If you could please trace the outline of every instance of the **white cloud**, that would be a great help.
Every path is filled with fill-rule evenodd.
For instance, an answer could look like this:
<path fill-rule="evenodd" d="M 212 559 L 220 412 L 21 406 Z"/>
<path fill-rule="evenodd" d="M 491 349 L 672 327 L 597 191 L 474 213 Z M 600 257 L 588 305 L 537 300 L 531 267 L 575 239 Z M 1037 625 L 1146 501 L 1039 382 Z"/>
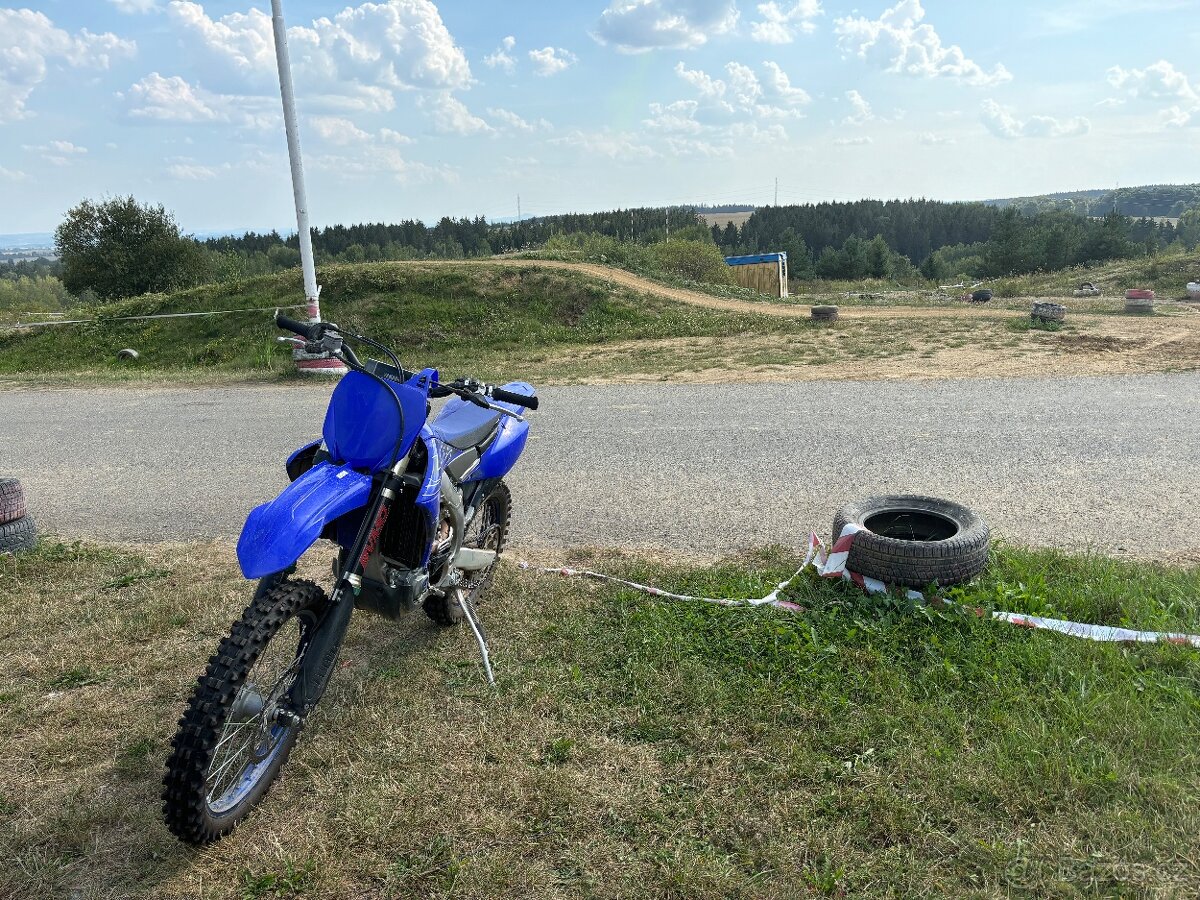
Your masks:
<path fill-rule="evenodd" d="M 0 179 L 17 182 L 27 180 L 28 176 L 23 171 L 8 169 L 0 165 Z"/>
<path fill-rule="evenodd" d="M 848 137 L 838 138 L 833 141 L 834 144 L 839 146 L 868 145 L 873 143 L 873 138 L 866 136 L 859 136 L 855 137 Z"/>
<path fill-rule="evenodd" d="M 748 109 L 755 107 L 763 94 L 762 86 L 751 68 L 736 62 L 731 62 L 726 65 L 726 70 L 728 77 L 729 96 L 738 106 Z"/>
<path fill-rule="evenodd" d="M 548 46 L 541 49 L 529 51 L 528 55 L 534 66 L 535 73 L 540 76 L 547 77 L 563 71 L 568 68 L 577 61 L 577 57 L 569 51 L 559 48 Z"/>
<path fill-rule="evenodd" d="M 937 135 L 931 132 L 922 132 L 919 137 L 919 143 L 930 146 L 935 145 L 951 145 L 957 143 L 954 138 Z"/>
<path fill-rule="evenodd" d="M 850 90 L 844 94 L 853 111 L 841 121 L 843 125 L 862 125 L 876 118 L 868 101 L 856 90 Z"/>
<path fill-rule="evenodd" d="M 381 175 L 390 175 L 400 184 L 425 183 L 436 181 L 450 182 L 457 181 L 453 171 L 443 166 L 436 167 L 409 160 L 393 147 L 376 144 L 364 146 L 357 155 L 325 155 L 313 157 L 313 168 L 330 172 L 336 178 L 347 181 L 365 181 L 372 185 L 377 184 Z"/>
<path fill-rule="evenodd" d="M 550 130 L 552 126 L 544 119 L 540 119 L 535 123 L 531 123 L 512 111 L 501 108 L 487 108 L 487 114 L 504 125 L 515 131 L 527 133 L 531 133 L 541 130 Z"/>
<path fill-rule="evenodd" d="M 736 154 L 735 149 L 727 144 L 714 143 L 709 141 L 675 136 L 666 137 L 666 145 L 672 157 L 696 157 L 708 159 L 733 159 Z"/>
<path fill-rule="evenodd" d="M 810 104 L 811 96 L 801 88 L 793 87 L 787 74 L 783 72 L 779 65 L 770 61 L 765 61 L 762 66 L 767 70 L 766 85 L 766 93 L 771 99 L 789 106 L 800 106 Z"/>
<path fill-rule="evenodd" d="M 639 139 L 638 135 L 628 132 L 616 132 L 606 129 L 598 131 L 575 130 L 562 137 L 551 139 L 550 144 L 575 148 L 590 154 L 624 162 L 636 163 L 659 157 L 659 153 Z"/>
<path fill-rule="evenodd" d="M 1183 101 L 1189 103 L 1200 103 L 1200 95 L 1185 74 L 1176 69 L 1173 64 L 1166 60 L 1161 60 L 1143 69 L 1125 69 L 1118 65 L 1107 69 L 1107 80 L 1113 87 L 1126 92 L 1131 96 L 1139 99 Z"/>
<path fill-rule="evenodd" d="M 132 57 L 136 51 L 136 43 L 111 33 L 93 34 L 85 29 L 74 35 L 56 27 L 45 14 L 28 9 L 0 9 L 0 122 L 23 118 L 26 114 L 26 103 L 33 92 L 47 76 L 49 62 L 64 63 L 75 68 L 108 69 L 114 59 Z"/>
<path fill-rule="evenodd" d="M 884 11 L 879 18 L 874 20 L 863 17 L 846 17 L 835 20 L 834 30 L 843 49 L 889 72 L 924 77 L 948 77 L 976 86 L 991 86 L 1010 81 L 1013 77 L 1002 64 L 997 64 L 989 74 L 977 63 L 967 58 L 958 45 L 945 46 L 932 25 L 921 24 L 926 14 L 919 0 L 901 0 L 896 5 Z"/>
<path fill-rule="evenodd" d="M 773 44 L 787 44 L 793 41 L 797 33 L 810 34 L 817 28 L 813 20 L 824 13 L 818 0 L 797 0 L 785 9 L 773 1 L 758 4 L 757 9 L 761 19 L 751 24 L 751 38 L 756 41 Z"/>
<path fill-rule="evenodd" d="M 197 123 L 225 121 L 227 116 L 221 107 L 226 105 L 223 99 L 189 83 L 180 76 L 165 77 L 154 71 L 132 86 L 124 96 L 128 106 L 128 114 L 131 118 L 168 123 Z"/>
<path fill-rule="evenodd" d="M 401 133 L 385 127 L 380 130 L 379 135 L 379 140 L 384 143 L 403 145 L 413 144 L 414 140 L 410 137 Z"/>
<path fill-rule="evenodd" d="M 288 29 L 289 47 L 298 80 L 306 80 L 328 92 L 335 84 L 354 101 L 391 108 L 390 93 L 407 88 L 443 90 L 467 88 L 471 82 L 470 66 L 440 17 L 439 11 L 431 0 L 393 0 L 347 7 L 332 18 L 317 18 L 310 27 L 292 27 Z M 199 39 L 210 51 L 233 64 L 238 71 L 268 81 L 276 69 L 270 16 L 255 7 L 246 13 L 232 13 L 214 20 L 200 4 L 189 0 L 172 0 L 168 8 L 172 20 Z M 380 100 L 380 92 L 387 93 L 389 100 Z"/>
<path fill-rule="evenodd" d="M 74 157 L 88 154 L 87 148 L 76 145 L 69 141 L 53 140 L 46 144 L 37 146 L 24 145 L 25 150 L 39 153 L 43 159 L 57 166 L 68 166 Z"/>
<path fill-rule="evenodd" d="M 148 13 L 156 10 L 160 7 L 159 0 L 108 0 L 119 12 L 127 14 Z"/>
<path fill-rule="evenodd" d="M 153 71 L 117 97 L 124 101 L 127 116 L 130 120 L 146 123 L 186 125 L 232 125 L 245 129 L 263 131 L 280 129 L 282 119 L 277 98 L 218 94 L 192 84 L 179 76 L 167 77 Z"/>
<path fill-rule="evenodd" d="M 733 61 L 726 65 L 726 79 L 717 79 L 700 70 L 691 70 L 679 62 L 675 68 L 675 73 L 695 88 L 705 102 L 702 108 L 716 115 L 728 116 L 749 114 L 764 118 L 801 118 L 800 108 L 811 102 L 811 96 L 803 89 L 792 86 L 787 75 L 775 62 L 763 62 L 765 80 L 760 78 L 751 68 Z"/>
<path fill-rule="evenodd" d="M 61 154 L 74 155 L 83 155 L 88 153 L 88 148 L 76 145 L 68 141 L 52 140 L 47 146 L 48 149 Z"/>
<path fill-rule="evenodd" d="M 702 46 L 712 37 L 730 32 L 736 27 L 739 14 L 735 0 L 612 0 L 595 27 L 593 37 L 602 44 L 613 46 L 621 52 L 633 53 L 662 48 L 687 49 Z"/>
<path fill-rule="evenodd" d="M 643 124 L 651 130 L 677 134 L 698 134 L 703 126 L 695 118 L 699 103 L 693 100 L 681 100 L 668 104 L 650 103 L 651 118 L 643 120 Z"/>
<path fill-rule="evenodd" d="M 1193 85 L 1187 75 L 1177 69 L 1168 60 L 1160 60 L 1142 69 L 1125 69 L 1118 65 L 1108 69 L 1107 74 L 1108 83 L 1131 99 L 1145 103 L 1159 105 L 1159 119 L 1164 125 L 1175 127 L 1186 125 L 1200 113 L 1200 86 Z M 1124 102 L 1124 98 L 1109 98 L 1097 105 L 1115 106 Z"/>
<path fill-rule="evenodd" d="M 308 120 L 314 131 L 324 140 L 329 143 L 341 146 L 368 142 L 372 140 L 372 136 L 360 128 L 347 118 L 332 116 L 311 116 Z"/>
<path fill-rule="evenodd" d="M 499 68 L 509 74 L 514 72 L 517 60 L 510 54 L 516 44 L 515 36 L 505 36 L 500 46 L 491 54 L 483 58 L 484 64 L 491 68 Z"/>
<path fill-rule="evenodd" d="M 677 75 L 690 84 L 704 97 L 713 98 L 718 98 L 724 95 L 726 88 L 725 82 L 713 78 L 700 70 L 693 70 L 687 69 L 683 62 L 678 62 L 674 69 Z"/>
<path fill-rule="evenodd" d="M 493 128 L 482 119 L 470 113 L 466 106 L 449 92 L 444 90 L 428 98 L 422 97 L 419 103 L 430 111 L 435 130 L 440 133 L 466 136 L 476 134 L 494 132 Z"/>
<path fill-rule="evenodd" d="M 1026 120 L 1017 119 L 1011 109 L 988 99 L 982 104 L 982 122 L 995 136 L 1007 139 L 1016 139 L 1026 137 L 1052 138 L 1077 136 L 1087 134 L 1091 128 L 1089 120 L 1083 117 L 1075 117 L 1068 119 L 1059 119 L 1047 116 L 1033 116 Z"/>
<path fill-rule="evenodd" d="M 187 181 L 206 181 L 216 179 L 220 174 L 217 169 L 192 163 L 183 162 L 170 165 L 165 170 L 167 175 L 174 180 Z"/>

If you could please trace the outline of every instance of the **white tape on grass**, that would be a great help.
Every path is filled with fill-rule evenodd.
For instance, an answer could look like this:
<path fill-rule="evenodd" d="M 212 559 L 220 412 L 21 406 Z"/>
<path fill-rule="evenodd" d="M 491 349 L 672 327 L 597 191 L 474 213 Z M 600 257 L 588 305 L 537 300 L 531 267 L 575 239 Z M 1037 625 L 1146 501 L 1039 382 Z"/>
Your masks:
<path fill-rule="evenodd" d="M 836 578 L 850 582 L 868 593 L 887 592 L 887 585 L 881 581 L 848 571 L 846 564 L 855 535 L 861 527 L 849 522 L 829 552 L 814 531 L 810 536 L 808 550 L 803 563 L 789 578 L 779 584 L 766 596 L 759 598 L 715 598 L 678 594 L 647 585 L 588 570 L 565 567 L 538 567 L 522 561 L 517 563 L 520 569 L 539 573 L 584 578 L 621 585 L 650 595 L 674 600 L 710 603 L 728 607 L 751 607 L 770 606 L 791 611 L 803 611 L 803 607 L 779 597 L 810 565 L 820 577 Z M 1052 631 L 1077 638 L 1101 642 L 1166 643 L 1200 648 L 1200 636 L 1180 633 L 1139 631 L 1125 628 L 1089 624 L 1003 611 L 991 611 L 990 618 L 1026 628 Z M 924 594 L 908 589 L 907 598 L 925 602 Z M 981 607 L 975 612 L 981 616 L 986 613 Z M 945 604 L 950 602 L 940 599 L 934 602 Z"/>

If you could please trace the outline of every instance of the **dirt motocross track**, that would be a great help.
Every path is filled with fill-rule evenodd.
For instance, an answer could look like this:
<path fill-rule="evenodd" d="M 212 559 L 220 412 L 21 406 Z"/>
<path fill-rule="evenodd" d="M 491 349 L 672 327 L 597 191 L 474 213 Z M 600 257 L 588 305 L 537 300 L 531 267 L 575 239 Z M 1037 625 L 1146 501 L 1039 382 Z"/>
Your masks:
<path fill-rule="evenodd" d="M 626 271 L 596 264 L 532 259 L 494 259 L 453 263 L 457 265 L 531 266 L 571 271 L 639 292 L 695 306 L 734 313 L 798 319 L 806 324 L 793 335 L 746 334 L 717 338 L 676 338 L 608 344 L 564 355 L 563 362 L 587 362 L 596 374 L 567 379 L 575 383 L 631 383 L 667 380 L 690 383 L 805 381 L 821 379 L 913 379 L 1140 374 L 1200 370 L 1200 307 L 1165 302 L 1153 316 L 1120 315 L 1116 300 L 1111 310 L 1073 309 L 1071 299 L 1051 298 L 1068 306 L 1067 324 L 1056 332 L 1023 329 L 1029 314 L 1020 310 L 950 301 L 941 306 L 841 304 L 838 323 L 832 327 L 811 328 L 809 302 L 752 301 L 723 297 L 662 284 Z"/>

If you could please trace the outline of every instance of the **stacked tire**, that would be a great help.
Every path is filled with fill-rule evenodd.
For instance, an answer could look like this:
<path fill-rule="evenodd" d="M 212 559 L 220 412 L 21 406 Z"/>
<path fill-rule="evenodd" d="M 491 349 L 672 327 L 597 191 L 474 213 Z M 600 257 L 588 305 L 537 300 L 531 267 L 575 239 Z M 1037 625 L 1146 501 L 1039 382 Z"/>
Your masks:
<path fill-rule="evenodd" d="M 36 528 L 32 519 L 28 516 L 26 502 L 22 486 L 18 480 L 13 478 L 0 478 L 0 554 L 22 552 L 32 549 L 36 543 Z"/>
<path fill-rule="evenodd" d="M 1155 291 L 1146 289 L 1131 289 L 1126 292 L 1125 312 L 1129 314 L 1140 315 L 1154 314 Z"/>
<path fill-rule="evenodd" d="M 1064 322 L 1065 318 L 1066 307 L 1060 304 L 1049 302 L 1036 302 L 1032 304 L 1031 319 L 1036 322 L 1049 323 L 1060 323 Z"/>
<path fill-rule="evenodd" d="M 811 320 L 819 322 L 833 322 L 838 320 L 839 307 L 835 305 L 818 305 L 811 308 Z"/>

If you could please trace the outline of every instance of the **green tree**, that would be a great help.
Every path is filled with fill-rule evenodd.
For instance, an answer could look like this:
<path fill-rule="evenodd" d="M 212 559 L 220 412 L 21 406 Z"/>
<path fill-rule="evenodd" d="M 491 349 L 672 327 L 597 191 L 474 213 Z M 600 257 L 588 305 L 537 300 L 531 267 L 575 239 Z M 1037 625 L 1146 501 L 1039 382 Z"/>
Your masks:
<path fill-rule="evenodd" d="M 1127 257 L 1133 254 L 1133 246 L 1129 239 L 1130 222 L 1127 218 L 1114 210 L 1108 213 L 1100 224 L 1091 228 L 1087 239 L 1084 243 L 1081 256 L 1087 261 L 1100 261 Z"/>
<path fill-rule="evenodd" d="M 865 255 L 867 274 L 874 278 L 886 278 L 890 273 L 892 252 L 886 241 L 882 235 L 876 235 L 871 241 L 866 244 Z"/>
<path fill-rule="evenodd" d="M 927 280 L 936 282 L 941 280 L 946 277 L 946 267 L 935 253 L 930 253 L 922 263 L 919 270 L 921 275 Z"/>
<path fill-rule="evenodd" d="M 209 276 L 206 256 L 197 242 L 182 234 L 172 214 L 162 206 L 142 205 L 129 195 L 96 203 L 86 199 L 70 210 L 56 231 L 55 245 L 63 266 L 63 283 L 72 294 L 90 290 L 105 300 L 171 290 L 200 283 Z"/>
<path fill-rule="evenodd" d="M 1189 250 L 1200 244 L 1200 208 L 1193 208 L 1185 211 L 1181 214 L 1177 229 L 1178 238 Z"/>

